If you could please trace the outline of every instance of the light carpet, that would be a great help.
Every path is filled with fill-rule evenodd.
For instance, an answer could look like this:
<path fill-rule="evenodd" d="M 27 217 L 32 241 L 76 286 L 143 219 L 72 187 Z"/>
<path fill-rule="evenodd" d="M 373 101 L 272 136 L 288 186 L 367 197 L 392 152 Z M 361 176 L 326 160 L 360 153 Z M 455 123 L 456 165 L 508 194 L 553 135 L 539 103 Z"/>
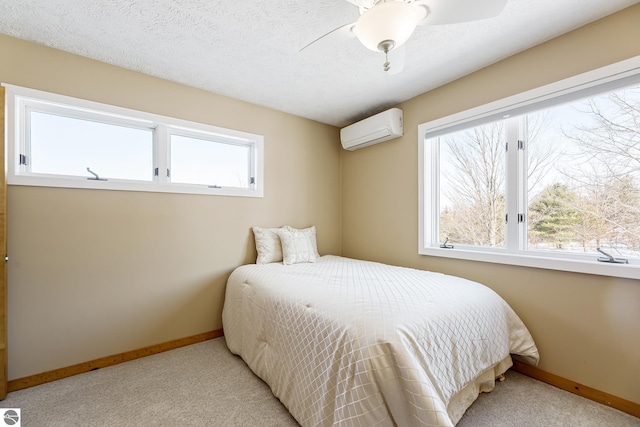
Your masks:
<path fill-rule="evenodd" d="M 0 404 L 1 408 L 21 408 L 22 427 L 125 426 L 299 426 L 286 409 L 273 395 L 268 386 L 252 373 L 240 358 L 229 353 L 223 337 L 11 393 Z M 536 426 L 591 427 L 640 427 L 640 419 L 579 397 L 512 371 L 507 371 L 506 381 L 498 383 L 493 392 L 481 395 L 468 410 L 458 425 L 462 427 Z"/>

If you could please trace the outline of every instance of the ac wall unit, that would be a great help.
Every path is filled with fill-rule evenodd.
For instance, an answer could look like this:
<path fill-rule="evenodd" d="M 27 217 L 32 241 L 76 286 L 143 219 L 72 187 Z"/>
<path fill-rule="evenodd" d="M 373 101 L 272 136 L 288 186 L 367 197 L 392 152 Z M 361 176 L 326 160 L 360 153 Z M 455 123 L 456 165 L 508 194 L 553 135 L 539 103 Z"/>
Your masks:
<path fill-rule="evenodd" d="M 341 142 L 344 149 L 349 150 L 354 150 L 403 136 L 403 113 L 401 109 L 397 108 L 393 108 L 380 113 L 341 129 L 340 134 Z"/>

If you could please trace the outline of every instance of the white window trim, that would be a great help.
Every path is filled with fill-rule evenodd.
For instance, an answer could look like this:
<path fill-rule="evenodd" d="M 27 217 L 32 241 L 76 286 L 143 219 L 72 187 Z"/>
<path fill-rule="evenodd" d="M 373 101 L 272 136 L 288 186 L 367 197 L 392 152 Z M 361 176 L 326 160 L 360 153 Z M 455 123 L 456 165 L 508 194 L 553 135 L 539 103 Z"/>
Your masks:
<path fill-rule="evenodd" d="M 1 83 L 6 88 L 7 184 L 15 185 L 130 191 L 195 194 L 250 197 L 264 197 L 264 136 L 135 110 L 7 84 Z M 219 137 L 227 141 L 235 140 L 244 145 L 250 145 L 253 150 L 253 161 L 250 169 L 255 180 L 253 187 L 248 189 L 228 187 L 214 188 L 203 185 L 196 185 L 172 183 L 162 172 L 150 182 L 112 179 L 101 181 L 88 180 L 81 177 L 24 173 L 20 171 L 19 158 L 20 151 L 24 148 L 23 135 L 26 130 L 18 112 L 18 108 L 24 108 L 20 100 L 33 100 L 39 103 L 48 103 L 52 106 L 61 105 L 66 109 L 77 109 L 79 117 L 86 111 L 93 111 L 112 116 L 114 123 L 123 124 L 127 122 L 156 129 L 156 140 L 154 144 L 153 164 L 161 171 L 167 170 L 169 159 L 168 135 L 173 132 L 180 134 L 197 132 Z"/>
<path fill-rule="evenodd" d="M 431 170 L 438 167 L 437 160 L 438 156 L 431 156 L 432 164 L 426 164 L 427 139 L 489 122 L 551 106 L 574 99 L 594 95 L 603 91 L 637 83 L 640 78 L 640 56 L 610 65 L 490 103 L 422 124 L 418 125 L 419 169 L 419 242 L 418 253 L 424 255 L 521 266 L 609 276 L 636 279 L 640 279 L 640 262 L 631 259 L 629 264 L 611 264 L 599 262 L 595 259 L 586 261 L 580 256 L 573 257 L 569 254 L 563 254 L 564 259 L 538 251 L 524 251 L 520 252 L 518 248 L 508 247 L 497 249 L 493 248 L 478 250 L 471 246 L 455 245 L 455 249 L 444 249 L 435 244 L 438 239 L 432 239 L 435 228 L 435 210 L 425 205 L 439 188 L 439 183 L 432 176 Z"/>

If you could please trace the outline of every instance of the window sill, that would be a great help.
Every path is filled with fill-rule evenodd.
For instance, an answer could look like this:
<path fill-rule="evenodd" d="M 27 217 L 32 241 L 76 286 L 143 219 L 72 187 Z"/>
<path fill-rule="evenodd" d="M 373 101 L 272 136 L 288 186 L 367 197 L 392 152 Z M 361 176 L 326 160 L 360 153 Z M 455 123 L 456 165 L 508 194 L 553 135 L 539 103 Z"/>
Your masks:
<path fill-rule="evenodd" d="M 213 188 L 202 185 L 174 184 L 162 184 L 154 182 L 113 180 L 103 181 L 99 181 L 87 179 L 59 178 L 54 179 L 41 177 L 13 175 L 8 177 L 7 182 L 8 185 L 33 186 L 45 187 L 102 190 L 125 191 L 150 192 L 225 196 L 248 197 L 263 198 L 263 191 L 261 187 L 254 189 L 248 189 L 227 187 Z"/>
<path fill-rule="evenodd" d="M 630 259 L 630 264 L 611 264 L 595 261 L 553 258 L 540 255 L 527 255 L 504 252 L 493 252 L 475 251 L 467 249 L 446 249 L 433 247 L 419 248 L 419 254 L 431 256 L 476 261 L 545 269 L 623 278 L 640 279 L 640 264 L 638 260 Z"/>

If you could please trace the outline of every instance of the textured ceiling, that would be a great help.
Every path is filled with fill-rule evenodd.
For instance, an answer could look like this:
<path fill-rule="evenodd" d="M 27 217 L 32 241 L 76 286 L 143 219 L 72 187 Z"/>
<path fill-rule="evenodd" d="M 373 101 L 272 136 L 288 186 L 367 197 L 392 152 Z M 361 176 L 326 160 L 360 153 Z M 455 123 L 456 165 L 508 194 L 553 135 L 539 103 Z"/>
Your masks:
<path fill-rule="evenodd" d="M 481 21 L 439 26 L 419 26 L 407 44 L 404 71 L 391 76 L 382 71 L 383 55 L 367 50 L 355 39 L 320 42 L 300 52 L 301 48 L 321 35 L 358 19 L 358 10 L 356 5 L 340 0 L 0 0 L 0 33 L 31 41 L 126 68 L 337 126 L 343 126 L 463 76 L 526 49 L 638 2 L 640 0 L 509 0 L 503 12 L 497 17 Z"/>

